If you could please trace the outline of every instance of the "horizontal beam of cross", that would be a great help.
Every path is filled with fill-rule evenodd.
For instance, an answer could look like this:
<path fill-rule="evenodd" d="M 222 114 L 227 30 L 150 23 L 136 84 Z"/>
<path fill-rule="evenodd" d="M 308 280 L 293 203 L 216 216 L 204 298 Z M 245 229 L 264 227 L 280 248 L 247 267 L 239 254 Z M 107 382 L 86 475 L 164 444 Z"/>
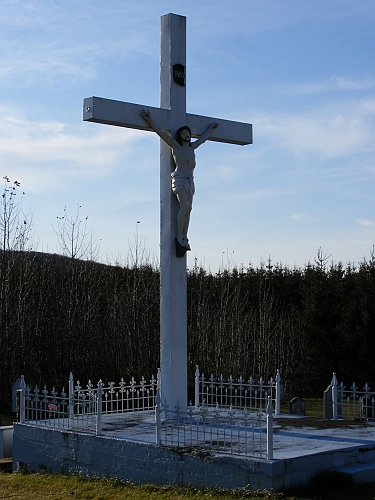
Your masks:
<path fill-rule="evenodd" d="M 153 121 L 163 130 L 171 132 L 169 121 L 169 109 L 158 108 L 96 97 L 84 98 L 83 111 L 83 120 L 88 121 L 141 130 L 152 131 L 152 130 L 143 119 L 141 114 L 144 109 L 148 109 L 150 111 Z M 211 132 L 209 140 L 219 142 L 243 145 L 252 144 L 252 125 L 247 123 L 237 122 L 209 117 L 190 114 L 186 113 L 186 123 L 181 123 L 180 126 L 187 125 L 190 127 L 193 137 L 198 137 L 204 133 L 210 124 L 216 122 L 220 125 Z"/>

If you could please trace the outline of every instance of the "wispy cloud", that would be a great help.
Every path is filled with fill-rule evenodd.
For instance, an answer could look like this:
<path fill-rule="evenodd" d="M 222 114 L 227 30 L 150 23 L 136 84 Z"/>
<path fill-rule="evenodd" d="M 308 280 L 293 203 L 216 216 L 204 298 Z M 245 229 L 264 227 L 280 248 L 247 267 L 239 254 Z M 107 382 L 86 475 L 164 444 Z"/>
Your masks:
<path fill-rule="evenodd" d="M 37 0 L 32 2 L 24 1 L 4 2 L 0 8 L 0 39 L 2 67 L 0 71 L 0 84 L 5 85 L 29 86 L 38 82 L 51 83 L 63 79 L 71 79 L 72 83 L 79 79 L 91 78 L 95 73 L 98 60 L 104 57 L 108 59 L 114 56 L 124 58 L 131 57 L 140 52 L 150 52 L 150 39 L 158 25 L 151 25 L 145 10 L 137 6 L 116 4 L 108 14 L 108 6 L 95 1 L 91 9 L 84 4 L 67 1 L 60 5 Z M 136 22 L 143 23 L 143 30 Z M 23 37 L 18 35 L 22 29 Z"/>
<path fill-rule="evenodd" d="M 334 76 L 323 82 L 310 82 L 294 86 L 295 87 L 288 87 L 289 92 L 297 94 L 310 94 L 323 93 L 343 90 L 358 91 L 369 90 L 375 88 L 375 79 L 358 79 L 354 80 L 347 77 L 338 76 Z"/>
<path fill-rule="evenodd" d="M 89 179 L 104 175 L 114 169 L 118 168 L 118 160 L 132 153 L 134 144 L 143 134 L 135 130 L 126 130 L 114 127 L 94 127 L 86 128 L 87 124 L 81 124 L 76 127 L 67 128 L 65 124 L 56 121 L 34 122 L 15 114 L 7 114 L 0 121 L 0 133 L 2 137 L 0 144 L 1 167 L 4 173 L 8 173 L 13 169 L 22 170 L 24 182 L 34 190 L 59 185 L 66 185 L 70 180 L 84 178 Z M 132 168 L 136 168 L 133 161 Z"/>
<path fill-rule="evenodd" d="M 292 214 L 291 217 L 294 220 L 298 222 L 302 221 L 306 216 L 304 213 L 294 213 L 296 214 Z"/>
<path fill-rule="evenodd" d="M 353 102 L 344 102 L 334 105 L 317 107 L 299 114 L 269 115 L 258 113 L 259 118 L 254 120 L 254 126 L 259 137 L 267 138 L 267 142 L 285 150 L 289 149 L 293 156 L 299 157 L 307 154 L 316 156 L 318 158 L 328 159 L 337 158 L 341 156 L 362 153 L 375 153 L 375 122 L 372 102 L 351 101 Z"/>
<path fill-rule="evenodd" d="M 373 220 L 368 220 L 361 219 L 357 220 L 357 223 L 362 226 L 369 227 L 374 227 L 375 225 L 375 221 Z"/>

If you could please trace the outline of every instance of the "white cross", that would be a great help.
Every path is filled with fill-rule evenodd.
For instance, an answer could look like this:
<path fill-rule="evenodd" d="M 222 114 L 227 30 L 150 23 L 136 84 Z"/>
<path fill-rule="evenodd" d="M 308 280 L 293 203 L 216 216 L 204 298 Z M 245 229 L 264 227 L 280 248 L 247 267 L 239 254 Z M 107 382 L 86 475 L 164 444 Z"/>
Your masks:
<path fill-rule="evenodd" d="M 252 125 L 186 113 L 186 88 L 185 84 L 186 50 L 186 18 L 172 13 L 161 17 L 161 43 L 160 108 L 129 103 L 94 97 L 84 99 L 83 112 L 83 120 L 130 128 L 153 131 L 142 117 L 142 111 L 146 109 L 150 111 L 153 121 L 163 130 L 174 134 L 182 125 L 188 125 L 192 132 L 192 137 L 199 137 L 214 122 L 218 122 L 218 127 L 212 131 L 208 140 L 243 145 L 252 143 Z M 160 145 L 160 208 L 161 212 L 160 245 L 161 272 L 160 293 L 160 340 L 161 374 L 161 401 L 167 400 L 172 410 L 178 400 L 183 409 L 187 407 L 187 290 L 186 255 L 181 258 L 176 256 L 175 239 L 177 232 L 177 224 L 178 202 L 171 189 L 171 174 L 175 167 L 169 146 L 161 140 Z"/>

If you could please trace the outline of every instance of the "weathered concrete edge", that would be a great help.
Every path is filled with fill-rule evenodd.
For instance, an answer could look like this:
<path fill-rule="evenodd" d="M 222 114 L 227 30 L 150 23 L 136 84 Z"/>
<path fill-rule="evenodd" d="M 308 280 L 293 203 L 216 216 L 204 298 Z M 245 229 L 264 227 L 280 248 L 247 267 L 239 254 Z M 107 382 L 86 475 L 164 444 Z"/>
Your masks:
<path fill-rule="evenodd" d="M 283 460 L 269 461 L 235 457 L 217 454 L 197 453 L 193 450 L 183 451 L 120 439 L 67 431 L 56 430 L 21 424 L 14 424 L 13 465 L 14 469 L 22 467 L 31 472 L 38 471 L 104 477 L 112 477 L 136 483 L 163 485 L 190 485 L 203 488 L 209 486 L 228 489 L 238 488 L 265 489 L 269 491 L 280 491 L 287 488 L 306 484 L 329 469 L 335 468 L 361 460 L 375 459 L 375 446 L 332 451 L 314 455 Z"/>

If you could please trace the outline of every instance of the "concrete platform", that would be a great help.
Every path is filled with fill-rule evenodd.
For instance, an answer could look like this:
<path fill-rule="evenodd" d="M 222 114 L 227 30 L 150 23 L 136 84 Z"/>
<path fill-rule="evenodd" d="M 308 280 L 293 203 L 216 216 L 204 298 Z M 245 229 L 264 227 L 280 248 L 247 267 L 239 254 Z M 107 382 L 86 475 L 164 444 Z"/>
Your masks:
<path fill-rule="evenodd" d="M 13 465 L 15 469 L 22 467 L 30 471 L 45 471 L 80 474 L 95 476 L 113 477 L 138 483 L 150 483 L 160 485 L 192 485 L 198 487 L 240 488 L 265 489 L 271 491 L 280 491 L 291 487 L 304 485 L 323 474 L 334 474 L 357 483 L 375 481 L 375 425 L 368 423 L 331 422 L 320 419 L 283 417 L 275 419 L 274 438 L 274 460 L 269 460 L 203 451 L 198 448 L 183 448 L 159 447 L 155 445 L 154 413 L 143 412 L 103 418 L 103 436 L 94 436 L 86 432 L 51 429 L 23 424 L 14 424 Z"/>

